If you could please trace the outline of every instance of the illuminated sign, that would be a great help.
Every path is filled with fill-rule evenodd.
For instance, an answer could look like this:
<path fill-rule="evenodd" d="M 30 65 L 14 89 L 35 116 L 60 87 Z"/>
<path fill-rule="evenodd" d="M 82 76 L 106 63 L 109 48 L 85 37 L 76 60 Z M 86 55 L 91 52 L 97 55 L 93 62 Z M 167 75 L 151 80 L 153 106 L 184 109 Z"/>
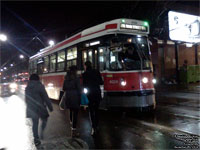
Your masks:
<path fill-rule="evenodd" d="M 186 42 L 192 43 L 196 43 L 200 42 L 200 17 L 198 16 L 191 15 L 175 12 L 171 11 L 170 10 L 168 14 L 169 28 L 169 36 L 171 40 L 181 41 Z"/>

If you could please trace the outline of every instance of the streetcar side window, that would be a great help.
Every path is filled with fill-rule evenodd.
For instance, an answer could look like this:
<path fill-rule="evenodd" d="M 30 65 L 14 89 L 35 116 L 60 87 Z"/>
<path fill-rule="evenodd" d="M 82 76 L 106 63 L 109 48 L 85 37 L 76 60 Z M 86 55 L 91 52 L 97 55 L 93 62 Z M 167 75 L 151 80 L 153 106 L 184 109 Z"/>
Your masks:
<path fill-rule="evenodd" d="M 50 56 L 50 72 L 55 72 L 56 64 L 56 55 L 54 54 Z"/>
<path fill-rule="evenodd" d="M 65 51 L 60 51 L 62 52 L 58 52 L 57 63 L 57 71 L 63 71 L 65 67 Z"/>
<path fill-rule="evenodd" d="M 87 60 L 87 51 L 85 50 L 83 51 L 82 52 L 82 63 L 84 66 L 84 64 Z"/>
<path fill-rule="evenodd" d="M 93 51 L 92 50 L 88 50 L 88 59 L 93 65 Z"/>
<path fill-rule="evenodd" d="M 99 70 L 102 71 L 106 69 L 106 64 L 107 60 L 106 62 L 107 58 L 107 52 L 105 47 L 99 47 Z"/>
<path fill-rule="evenodd" d="M 39 58 L 37 61 L 37 70 L 38 74 L 42 74 L 43 73 L 44 63 L 44 59 L 43 58 Z"/>
<path fill-rule="evenodd" d="M 33 66 L 33 62 L 30 62 L 29 64 L 29 68 L 28 69 L 30 74 L 32 74 Z"/>
<path fill-rule="evenodd" d="M 98 69 L 98 52 L 95 48 L 94 55 L 94 68 L 97 69 Z"/>
<path fill-rule="evenodd" d="M 37 60 L 34 60 L 33 62 L 33 66 L 32 70 L 33 72 L 31 73 L 37 73 Z"/>
<path fill-rule="evenodd" d="M 68 49 L 67 52 L 67 70 L 68 70 L 70 66 L 75 65 L 76 67 L 77 63 L 77 47 L 73 47 L 75 48 Z"/>
<path fill-rule="evenodd" d="M 43 73 L 48 73 L 49 69 L 49 57 L 47 56 L 45 57 L 44 58 L 44 66 Z"/>

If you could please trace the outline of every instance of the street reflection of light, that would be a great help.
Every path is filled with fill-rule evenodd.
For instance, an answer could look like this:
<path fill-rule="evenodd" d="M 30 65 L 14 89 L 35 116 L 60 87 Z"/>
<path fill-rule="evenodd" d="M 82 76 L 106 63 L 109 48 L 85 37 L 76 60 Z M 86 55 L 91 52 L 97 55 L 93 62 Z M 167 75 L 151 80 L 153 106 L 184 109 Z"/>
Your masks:
<path fill-rule="evenodd" d="M 27 124 L 27 120 L 25 114 L 26 107 L 24 101 L 23 101 L 17 96 L 13 95 L 7 99 L 7 103 L 5 103 L 3 99 L 0 98 L 0 116 L 1 120 L 0 127 L 0 150 L 1 148 L 5 148 L 8 150 L 18 150 L 35 149 L 34 145 L 31 143 L 33 143 L 33 139 L 32 135 L 31 126 Z"/>

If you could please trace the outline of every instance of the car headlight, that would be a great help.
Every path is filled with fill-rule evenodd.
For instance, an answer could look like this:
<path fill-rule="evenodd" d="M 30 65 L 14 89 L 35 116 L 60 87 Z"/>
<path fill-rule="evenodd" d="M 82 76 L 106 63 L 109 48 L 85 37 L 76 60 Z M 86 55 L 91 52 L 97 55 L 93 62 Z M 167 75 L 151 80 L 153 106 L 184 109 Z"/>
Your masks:
<path fill-rule="evenodd" d="M 11 83 L 9 86 L 10 88 L 15 89 L 17 88 L 17 84 L 15 83 Z"/>
<path fill-rule="evenodd" d="M 146 77 L 145 76 L 142 80 L 143 83 L 148 83 L 148 78 Z"/>
<path fill-rule="evenodd" d="M 156 84 L 157 82 L 157 80 L 156 79 L 152 79 L 153 84 Z"/>
<path fill-rule="evenodd" d="M 10 90 L 11 93 L 15 93 L 16 91 L 17 90 L 13 88 L 11 89 Z"/>

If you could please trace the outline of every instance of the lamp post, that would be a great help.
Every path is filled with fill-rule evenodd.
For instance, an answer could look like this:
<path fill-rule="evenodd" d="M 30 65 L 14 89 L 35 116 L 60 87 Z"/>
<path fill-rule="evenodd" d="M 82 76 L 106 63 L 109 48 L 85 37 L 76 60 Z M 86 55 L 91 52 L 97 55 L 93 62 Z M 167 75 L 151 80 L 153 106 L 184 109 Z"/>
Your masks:
<path fill-rule="evenodd" d="M 21 59 L 24 59 L 24 55 L 20 54 L 22 55 L 19 55 L 20 60 Z"/>
<path fill-rule="evenodd" d="M 56 43 L 52 40 L 50 40 L 49 43 L 50 46 L 52 46 Z"/>
<path fill-rule="evenodd" d="M 0 34 L 0 41 L 4 41 L 3 42 L 7 40 L 7 36 L 4 34 Z"/>

